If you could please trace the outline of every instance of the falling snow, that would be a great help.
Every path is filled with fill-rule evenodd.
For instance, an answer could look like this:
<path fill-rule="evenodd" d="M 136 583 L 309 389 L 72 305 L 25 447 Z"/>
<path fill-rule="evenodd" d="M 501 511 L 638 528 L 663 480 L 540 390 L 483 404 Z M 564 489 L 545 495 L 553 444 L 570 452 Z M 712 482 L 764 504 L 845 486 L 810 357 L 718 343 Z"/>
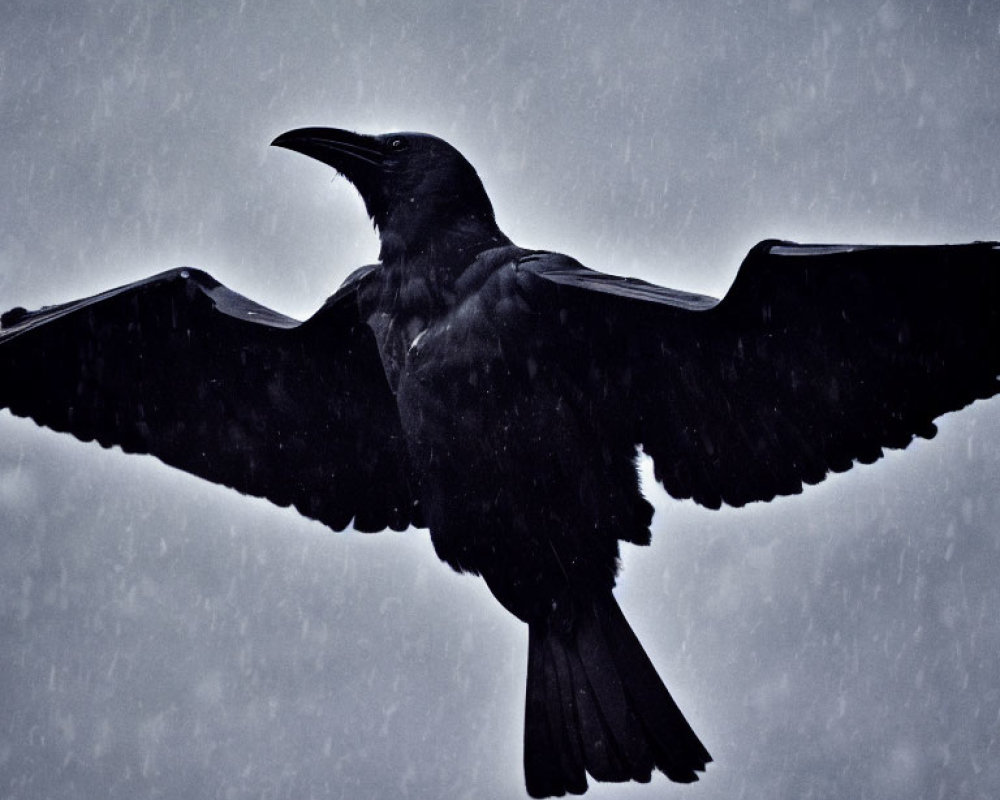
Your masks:
<path fill-rule="evenodd" d="M 58 303 L 184 264 L 204 268 L 228 286 L 292 316 L 305 317 L 356 267 L 376 258 L 377 242 L 353 189 L 312 164 L 266 148 L 276 134 L 302 125 L 427 130 L 451 140 L 478 167 L 506 232 L 519 243 L 567 252 L 595 268 L 719 296 L 750 245 L 767 237 L 826 242 L 953 242 L 1000 238 L 1000 13 L 988 2 L 864 2 L 406 3 L 370 2 L 221 4 L 8 1 L 0 31 L 0 308 Z M 170 471 L 161 464 L 54 435 L 2 412 L 0 424 L 0 797 L 262 797 L 271 798 L 519 797 L 525 632 L 475 580 L 455 575 L 436 560 L 425 533 L 335 534 L 294 514 Z M 715 760 L 699 786 L 593 786 L 591 798 L 988 798 L 1000 796 L 1000 400 L 945 418 L 939 437 L 770 505 L 714 512 L 671 501 L 647 480 L 657 511 L 651 548 L 628 548 L 618 595 L 644 645 Z"/>

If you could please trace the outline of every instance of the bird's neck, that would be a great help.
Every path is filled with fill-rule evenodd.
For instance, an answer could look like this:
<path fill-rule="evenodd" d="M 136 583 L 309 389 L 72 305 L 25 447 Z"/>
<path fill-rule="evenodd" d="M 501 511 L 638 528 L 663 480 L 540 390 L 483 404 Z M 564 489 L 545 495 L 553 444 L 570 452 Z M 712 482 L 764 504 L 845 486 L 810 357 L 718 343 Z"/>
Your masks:
<path fill-rule="evenodd" d="M 379 258 L 382 263 L 387 264 L 403 260 L 419 261 L 424 259 L 470 261 L 483 250 L 509 243 L 507 237 L 501 232 L 491 214 L 470 213 L 457 216 L 445 223 L 435 219 L 434 224 L 424 225 L 414 224 L 411 216 L 402 223 L 387 222 L 380 232 L 381 248 Z"/>
<path fill-rule="evenodd" d="M 380 232 L 381 243 L 380 258 L 387 279 L 386 284 L 392 286 L 394 311 L 433 316 L 446 310 L 455 302 L 455 283 L 481 252 L 512 244 L 499 229 L 492 217 L 469 215 L 454 220 L 449 224 L 425 228 L 426 234 L 419 231 L 401 231 L 388 227 Z"/>
<path fill-rule="evenodd" d="M 394 393 L 409 350 L 418 335 L 444 317 L 461 300 L 457 284 L 462 275 L 476 264 L 479 255 L 489 250 L 511 246 L 510 241 L 490 218 L 487 225 L 468 219 L 462 225 L 442 226 L 433 236 L 412 240 L 381 230 L 382 245 L 378 280 L 362 296 L 362 312 L 375 334 L 390 387 Z"/>

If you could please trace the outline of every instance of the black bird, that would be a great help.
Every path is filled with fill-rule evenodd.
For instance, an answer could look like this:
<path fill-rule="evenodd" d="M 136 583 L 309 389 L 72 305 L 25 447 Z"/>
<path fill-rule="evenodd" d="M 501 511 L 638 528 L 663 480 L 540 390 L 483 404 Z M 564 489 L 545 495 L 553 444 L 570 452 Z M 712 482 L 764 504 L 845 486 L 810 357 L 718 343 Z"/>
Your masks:
<path fill-rule="evenodd" d="M 591 271 L 565 255 L 516 247 L 500 230 L 477 172 L 452 146 L 433 136 L 411 133 L 369 136 L 323 127 L 284 133 L 272 143 L 328 163 L 356 186 L 381 236 L 379 263 L 358 269 L 312 318 L 300 323 L 238 296 L 198 269 L 177 269 L 75 303 L 3 314 L 0 336 L 0 405 L 58 431 L 156 457 L 191 473 L 298 510 L 336 530 L 428 527 L 438 556 L 456 570 L 480 574 L 501 604 L 530 627 L 524 761 L 527 792 L 536 797 L 585 792 L 587 779 L 648 781 L 657 768 L 673 781 L 693 782 L 711 759 L 671 698 L 613 598 L 620 542 L 649 543 L 652 508 L 640 493 L 635 465 L 638 446 L 652 457 L 657 478 L 671 495 L 714 508 L 771 500 L 935 432 L 934 418 L 997 393 L 1000 368 L 1000 246 L 993 242 L 954 246 L 824 246 L 765 241 L 751 250 L 723 301 Z"/>

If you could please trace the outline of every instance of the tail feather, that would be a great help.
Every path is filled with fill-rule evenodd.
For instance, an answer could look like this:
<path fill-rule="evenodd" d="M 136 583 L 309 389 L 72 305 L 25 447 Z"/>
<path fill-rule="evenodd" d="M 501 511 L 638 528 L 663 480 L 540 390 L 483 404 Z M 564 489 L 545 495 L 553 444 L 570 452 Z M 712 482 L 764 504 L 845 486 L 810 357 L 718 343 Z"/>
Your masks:
<path fill-rule="evenodd" d="M 543 647 L 541 651 L 547 722 L 551 740 L 557 749 L 556 756 L 567 790 L 573 793 L 582 793 L 587 786 L 584 768 L 585 763 L 573 708 L 566 706 L 558 700 L 570 685 L 565 660 L 560 664 L 560 654 Z"/>
<path fill-rule="evenodd" d="M 587 786 L 582 759 L 577 763 L 566 756 L 573 752 L 572 743 L 564 743 L 566 736 L 562 723 L 561 703 L 553 702 L 560 692 L 553 692 L 548 677 L 553 671 L 546 663 L 546 648 L 537 643 L 529 646 L 528 674 L 537 679 L 528 681 L 526 700 L 526 719 L 531 721 L 525 728 L 524 761 L 527 789 L 530 795 L 537 798 L 563 795 L 568 791 L 574 794 L 582 794 Z"/>
<path fill-rule="evenodd" d="M 594 707 L 593 712 L 601 718 L 608 747 L 618 756 L 619 768 L 607 777 L 596 772 L 591 773 L 595 779 L 607 781 L 649 780 L 653 766 L 653 760 L 642 729 L 623 682 L 623 677 L 629 674 L 621 671 L 609 650 L 608 638 L 602 628 L 600 614 L 591 619 L 578 622 L 576 631 L 576 648 L 566 647 L 567 642 L 563 639 L 564 652 L 573 653 L 583 669 L 590 691 L 588 698 Z M 563 702 L 575 703 L 579 706 L 579 697 L 564 697 Z"/>
<path fill-rule="evenodd" d="M 612 596 L 607 596 L 579 615 L 569 631 L 555 630 L 543 622 L 529 624 L 529 653 L 524 756 L 527 791 L 533 798 L 583 793 L 587 787 L 586 772 L 598 781 L 649 781 L 654 767 L 676 782 L 693 782 L 711 758 L 682 715 Z"/>
<path fill-rule="evenodd" d="M 550 726 L 555 733 L 553 741 L 565 741 L 567 746 L 563 751 L 564 773 L 573 776 L 572 785 L 580 788 L 581 792 L 586 789 L 585 767 L 586 761 L 580 731 L 580 724 L 575 709 L 558 702 L 553 702 L 553 698 L 560 698 L 565 690 L 574 693 L 575 689 L 569 660 L 561 650 L 554 648 L 543 648 L 543 666 L 546 670 L 547 711 L 550 719 Z"/>
<path fill-rule="evenodd" d="M 573 683 L 572 697 L 575 702 L 574 712 L 578 723 L 578 731 L 585 768 L 596 780 L 613 782 L 627 780 L 627 770 L 623 756 L 598 706 L 591 683 L 587 676 L 582 659 L 570 657 L 559 644 L 549 644 L 552 649 L 559 651 L 569 664 Z"/>
<path fill-rule="evenodd" d="M 655 766 L 674 782 L 687 783 L 699 780 L 696 771 L 704 771 L 705 764 L 713 760 L 688 723 L 656 672 L 655 668 L 616 602 L 612 601 L 608 616 L 604 620 L 607 639 L 617 667 L 622 674 L 628 674 L 627 691 L 648 735 L 648 740 L 652 746 Z"/>

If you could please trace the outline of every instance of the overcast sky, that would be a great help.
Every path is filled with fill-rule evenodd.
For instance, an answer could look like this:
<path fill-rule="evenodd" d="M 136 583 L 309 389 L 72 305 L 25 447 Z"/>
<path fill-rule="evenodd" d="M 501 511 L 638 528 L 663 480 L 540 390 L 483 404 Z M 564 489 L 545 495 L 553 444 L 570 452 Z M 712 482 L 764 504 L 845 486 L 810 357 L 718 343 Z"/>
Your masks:
<path fill-rule="evenodd" d="M 266 145 L 281 131 L 305 125 L 429 131 L 451 140 L 478 167 L 503 228 L 517 243 L 565 251 L 594 268 L 717 295 L 724 293 L 745 251 L 763 237 L 840 242 L 956 242 L 1000 237 L 1000 10 L 984 0 L 563 3 L 262 2 L 209 4 L 3 1 L 0 48 L 0 307 L 65 302 L 181 264 L 195 265 L 259 302 L 300 318 L 309 315 L 352 269 L 375 258 L 377 240 L 353 189 L 320 164 Z M 457 576 L 436 560 L 425 533 L 343 534 L 140 458 L 77 443 L 1 412 L 0 417 L 0 797 L 39 798 L 265 797 L 269 798 L 522 797 L 521 749 L 526 633 L 475 579 Z M 716 759 L 699 785 L 592 786 L 592 798 L 983 798 L 1000 796 L 1000 454 L 1000 403 L 995 400 L 943 419 L 939 437 L 773 504 L 715 513 L 671 500 L 647 481 L 657 511 L 652 547 L 626 549 L 618 597 L 682 709 Z"/>

